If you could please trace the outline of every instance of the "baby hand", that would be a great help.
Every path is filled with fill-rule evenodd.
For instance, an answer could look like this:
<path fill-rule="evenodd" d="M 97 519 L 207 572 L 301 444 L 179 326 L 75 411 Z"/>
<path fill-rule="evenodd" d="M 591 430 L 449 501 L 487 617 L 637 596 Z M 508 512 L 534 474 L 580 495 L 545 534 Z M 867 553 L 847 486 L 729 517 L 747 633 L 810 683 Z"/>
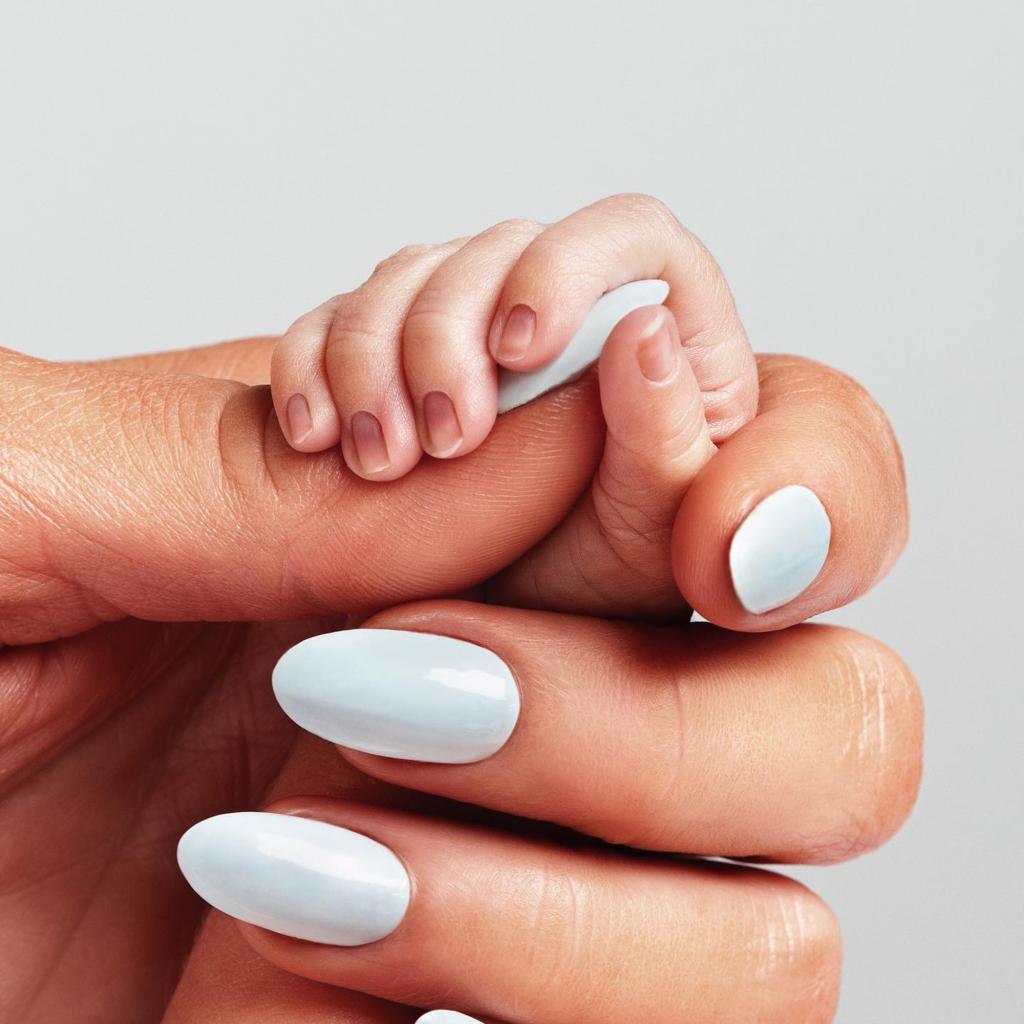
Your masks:
<path fill-rule="evenodd" d="M 589 492 L 559 529 L 495 582 L 495 594 L 511 602 L 597 613 L 626 609 L 647 614 L 672 611 L 680 602 L 667 560 L 669 534 L 682 494 L 715 447 L 754 414 L 757 400 L 757 372 L 723 275 L 706 249 L 657 201 L 643 196 L 616 196 L 587 207 L 549 227 L 522 221 L 506 221 L 470 239 L 405 249 L 378 266 L 366 284 L 303 315 L 281 340 L 272 360 L 272 393 L 283 431 L 294 448 L 315 453 L 340 443 L 347 466 L 364 479 L 388 482 L 407 474 L 425 452 L 439 459 L 470 454 L 488 435 L 499 409 L 498 371 L 535 371 L 558 357 L 602 294 L 641 278 L 661 278 L 670 288 L 665 306 L 639 309 L 620 321 L 600 359 L 601 403 L 609 432 L 603 462 Z"/>

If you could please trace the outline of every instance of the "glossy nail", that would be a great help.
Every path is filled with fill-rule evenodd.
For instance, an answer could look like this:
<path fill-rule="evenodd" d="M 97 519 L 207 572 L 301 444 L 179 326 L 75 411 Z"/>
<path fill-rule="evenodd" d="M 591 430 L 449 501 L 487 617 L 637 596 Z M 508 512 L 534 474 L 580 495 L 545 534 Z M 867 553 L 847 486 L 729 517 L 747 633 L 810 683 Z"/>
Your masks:
<path fill-rule="evenodd" d="M 791 485 L 782 488 L 761 501 L 749 514 L 737 530 L 730 545 L 729 562 L 734 589 L 740 602 L 748 612 L 759 614 L 781 607 L 800 595 L 816 579 L 824 564 L 829 550 L 831 525 L 827 512 L 816 494 L 805 486 Z"/>
<path fill-rule="evenodd" d="M 290 397 L 286 405 L 286 416 L 289 438 L 293 444 L 299 444 L 312 432 L 313 424 L 310 409 L 305 396 L 301 394 L 295 394 Z"/>
<path fill-rule="evenodd" d="M 621 286 L 608 292 L 595 303 L 570 341 L 558 356 L 545 366 L 530 372 L 518 372 L 505 368 L 499 369 L 498 388 L 498 412 L 503 413 L 527 403 L 575 378 L 597 359 L 614 327 L 629 313 L 641 307 L 662 304 L 668 296 L 669 286 L 662 280 L 641 280 Z"/>
<path fill-rule="evenodd" d="M 390 465 L 390 458 L 381 426 L 376 417 L 366 411 L 358 411 L 351 417 L 350 427 L 352 440 L 360 466 L 363 472 L 370 475 L 386 470 Z"/>
<path fill-rule="evenodd" d="M 273 672 L 273 690 L 284 712 L 306 731 L 348 748 L 387 757 L 428 762 L 458 764 L 475 762 L 491 756 L 505 744 L 517 723 L 520 707 L 520 694 L 508 665 L 490 650 L 462 640 L 432 634 L 380 629 L 354 629 L 311 637 L 285 652 Z"/>
<path fill-rule="evenodd" d="M 195 891 L 212 906 L 238 919 L 283 934 L 310 941 L 345 946 L 361 945 L 384 938 L 400 924 L 410 901 L 410 882 L 404 866 L 389 849 L 367 836 L 319 821 L 291 815 L 260 812 L 241 812 L 218 815 L 197 823 L 182 836 L 178 846 L 178 862 L 184 876 Z"/>
<path fill-rule="evenodd" d="M 423 413 L 426 429 L 425 448 L 433 457 L 445 457 L 455 452 L 462 443 L 463 435 L 456 411 L 452 402 L 448 395 L 442 392 L 429 392 L 423 400 Z"/>
<path fill-rule="evenodd" d="M 653 383 L 661 383 L 669 379 L 678 367 L 681 348 L 668 326 L 668 312 L 661 309 L 644 330 L 636 350 L 637 363 L 642 375 Z"/>
<path fill-rule="evenodd" d="M 476 1019 L 455 1011 L 445 1010 L 432 1010 L 416 1019 L 415 1024 L 482 1024 Z"/>
<path fill-rule="evenodd" d="M 526 354 L 532 342 L 536 326 L 536 314 L 528 305 L 519 304 L 512 309 L 507 317 L 500 336 L 492 347 L 492 355 L 497 359 L 510 362 L 522 359 Z"/>

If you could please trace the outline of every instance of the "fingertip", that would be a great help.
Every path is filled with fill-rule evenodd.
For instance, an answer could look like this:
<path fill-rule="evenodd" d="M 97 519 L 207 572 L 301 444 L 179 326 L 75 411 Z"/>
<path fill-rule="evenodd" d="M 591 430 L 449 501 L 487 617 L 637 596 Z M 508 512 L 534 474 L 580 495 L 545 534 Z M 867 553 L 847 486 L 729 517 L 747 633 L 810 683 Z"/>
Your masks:
<path fill-rule="evenodd" d="M 679 587 L 689 603 L 707 620 L 731 630 L 754 632 L 782 629 L 852 602 L 884 576 L 895 560 L 906 534 L 906 494 L 900 459 L 888 425 L 873 403 L 866 403 L 858 390 L 835 372 L 806 361 L 776 357 L 764 379 L 761 413 L 727 442 L 687 493 L 674 525 L 672 548 L 673 571 Z"/>
<path fill-rule="evenodd" d="M 462 457 L 476 450 L 488 436 L 496 419 L 497 407 L 495 388 L 480 388 L 477 394 L 453 397 L 442 391 L 428 392 L 422 399 L 419 422 L 420 441 L 425 452 L 435 458 L 444 460 Z"/>
<path fill-rule="evenodd" d="M 705 620 L 733 631 L 764 632 L 788 628 L 848 599 L 850 595 L 832 593 L 823 578 L 832 550 L 832 519 L 815 490 L 800 484 L 787 484 L 764 495 L 735 504 L 727 494 L 717 499 L 718 513 L 707 514 L 708 496 L 695 487 L 682 504 L 673 529 L 671 556 L 674 576 L 684 598 Z"/>
<path fill-rule="evenodd" d="M 354 413 L 340 440 L 342 455 L 348 468 L 359 477 L 370 482 L 388 482 L 397 480 L 409 473 L 419 461 L 422 455 L 422 450 L 412 431 L 403 429 L 386 417 L 383 421 L 369 411 L 361 410 Z"/>
<path fill-rule="evenodd" d="M 574 295 L 563 295 L 542 301 L 532 298 L 527 301 L 502 300 L 488 333 L 488 350 L 499 367 L 516 372 L 531 372 L 547 366 L 565 350 L 593 304 L 602 295 L 601 290 L 597 289 Z"/>
<path fill-rule="evenodd" d="M 659 481 L 678 500 L 695 475 L 715 451 L 707 430 L 698 383 L 685 357 L 673 316 L 664 306 L 647 306 L 630 313 L 613 329 L 599 362 L 602 407 L 609 433 L 609 452 L 626 466 L 647 467 L 646 478 Z"/>
<path fill-rule="evenodd" d="M 489 334 L 488 348 L 497 363 L 508 368 L 513 368 L 523 365 L 523 360 L 528 354 L 536 333 L 537 317 L 533 308 L 525 303 L 517 303 L 503 315 L 499 313 L 493 321 Z"/>
<path fill-rule="evenodd" d="M 330 449 L 338 443 L 340 432 L 337 414 L 329 400 L 312 401 L 306 393 L 296 391 L 280 402 L 275 398 L 274 402 L 276 417 L 282 433 L 289 446 L 297 452 L 309 454 L 317 453 Z"/>

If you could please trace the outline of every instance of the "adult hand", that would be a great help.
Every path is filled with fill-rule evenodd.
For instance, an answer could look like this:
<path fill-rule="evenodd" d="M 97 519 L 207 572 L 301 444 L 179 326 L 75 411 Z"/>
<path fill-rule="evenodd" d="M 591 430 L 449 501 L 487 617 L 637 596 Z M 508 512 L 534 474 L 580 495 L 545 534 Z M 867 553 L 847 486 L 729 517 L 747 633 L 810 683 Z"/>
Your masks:
<path fill-rule="evenodd" d="M 284 1022 L 341 1019 L 368 1024 L 413 1020 L 416 1007 L 444 1005 L 507 1022 L 734 1020 L 824 1021 L 831 1019 L 839 989 L 839 936 L 828 909 L 803 888 L 769 872 L 628 856 L 623 847 L 781 862 L 828 863 L 873 849 L 902 823 L 916 796 L 921 756 L 921 706 L 916 684 L 896 655 L 874 640 L 845 630 L 808 626 L 747 637 L 706 625 L 663 629 L 442 601 L 415 605 L 377 615 L 367 625 L 454 637 L 497 654 L 508 666 L 521 692 L 522 708 L 512 737 L 493 756 L 470 764 L 430 764 L 362 753 L 344 707 L 321 707 L 313 716 L 325 736 L 334 726 L 350 737 L 340 766 L 328 746 L 306 736 L 276 783 L 274 811 L 306 816 L 367 834 L 397 853 L 412 878 L 412 898 L 405 919 L 390 935 L 356 948 L 312 944 L 210 915 L 172 1005 L 168 1021 L 246 1021 L 257 1011 Z M 695 594 L 729 594 L 716 613 L 734 628 L 761 630 L 836 604 L 861 590 L 894 559 L 907 532 L 902 474 L 888 426 L 860 389 L 825 369 L 794 360 L 765 359 L 765 386 L 781 399 L 765 423 L 755 420 L 697 480 L 696 495 L 732 497 L 693 529 L 710 539 Z M 788 479 L 758 456 L 757 438 L 774 439 L 797 480 L 809 470 L 799 451 L 822 453 L 812 480 L 834 519 L 838 540 L 818 581 L 793 604 L 759 618 L 740 607 L 728 589 L 728 521 Z M 340 649 L 324 646 L 319 675 L 358 682 L 359 674 Z M 303 904 L 289 891 L 276 908 L 301 936 Z M 524 818 L 569 825 L 574 833 L 549 832 Z M 617 844 L 615 849 L 581 843 L 580 832 Z M 678 551 L 687 552 L 688 521 L 680 516 Z M 847 496 L 864 489 L 876 496 L 869 506 Z M 408 723 L 392 721 L 408 743 Z M 471 805 L 521 817 L 496 817 Z M 350 924 L 339 901 L 337 924 Z M 435 797 L 425 805 L 410 790 Z"/>
<path fill-rule="evenodd" d="M 841 939 L 829 909 L 802 886 L 767 870 L 632 853 L 638 849 L 795 863 L 830 863 L 873 849 L 893 833 L 910 811 L 919 783 L 922 721 L 918 690 L 906 667 L 884 645 L 848 630 L 807 625 L 765 635 L 736 634 L 710 625 L 661 628 L 455 602 L 424 602 L 373 617 L 359 644 L 376 644 L 389 670 L 374 681 L 393 710 L 393 687 L 405 672 L 427 688 L 432 678 L 452 680 L 474 664 L 465 649 L 448 665 L 444 647 L 424 647 L 403 665 L 389 630 L 408 630 L 454 638 L 487 652 L 479 670 L 493 672 L 496 654 L 517 682 L 523 706 L 511 738 L 493 756 L 471 764 L 428 764 L 341 750 L 349 766 L 333 764 L 331 748 L 309 736 L 296 748 L 276 787 L 271 812 L 227 833 L 207 832 L 185 864 L 200 890 L 244 920 L 274 920 L 277 932 L 243 924 L 239 933 L 219 912 L 209 917 L 169 1013 L 168 1022 L 248 1022 L 257 1012 L 282 1023 L 337 1020 L 370 1024 L 413 1020 L 415 1007 L 446 1007 L 509 1024 L 598 1024 L 625 1019 L 661 1024 L 695 1021 L 819 1022 L 832 1020 L 838 993 Z M 307 817 L 368 836 L 396 855 L 411 884 L 407 911 L 381 924 L 358 884 L 316 876 L 318 836 L 299 842 L 295 856 L 262 818 Z M 358 659 L 344 643 L 311 642 L 297 671 L 346 683 L 359 677 Z M 376 741 L 389 725 L 407 744 L 418 723 L 398 709 L 387 718 L 341 716 L 336 725 L 349 731 L 370 721 Z M 570 826 L 568 834 L 471 810 L 469 804 Z M 343 936 L 372 929 L 376 941 L 324 938 L 321 928 Z M 409 789 L 455 799 L 423 806 Z M 462 750 L 458 719 L 447 722 L 453 747 Z M 580 832 L 616 845 L 589 845 Z M 358 856 L 346 871 L 359 878 Z"/>
<path fill-rule="evenodd" d="M 259 685 L 278 654 L 302 635 L 343 625 L 347 618 L 279 625 L 169 625 L 160 623 L 282 618 L 319 612 L 359 611 L 470 586 L 511 561 L 559 521 L 585 486 L 598 460 L 603 430 L 591 381 L 582 381 L 502 419 L 485 449 L 456 463 L 428 465 L 387 495 L 346 475 L 333 457 L 296 456 L 270 426 L 270 399 L 263 387 L 270 339 L 109 364 L 63 367 L 4 353 L 0 360 L 5 405 L 0 410 L 0 531 L 5 559 L 0 584 L 0 704 L 3 732 L 0 860 L 8 969 L 0 1007 L 21 1021 L 105 1020 L 114 1004 L 145 1020 L 160 1014 L 201 911 L 185 892 L 170 854 L 177 836 L 192 822 L 219 810 L 257 805 L 294 735 Z M 864 443 L 839 449 L 819 483 L 841 541 L 824 575 L 829 588 L 809 592 L 820 607 L 850 596 L 873 579 L 903 537 L 902 488 L 891 439 L 872 404 L 836 375 L 823 372 L 820 399 L 795 404 L 810 427 L 832 400 L 853 410 L 846 424 Z M 890 512 L 886 530 L 865 530 L 839 482 L 874 457 L 879 470 L 863 484 Z M 702 579 L 725 592 L 725 533 L 694 562 Z M 807 364 L 777 363 L 782 394 L 786 372 L 807 394 Z M 736 481 L 771 483 L 740 459 Z M 730 492 L 741 506 L 758 495 L 738 483 Z M 785 625 L 785 609 L 756 623 Z"/>
<path fill-rule="evenodd" d="M 507 416 L 485 449 L 457 463 L 427 465 L 386 491 L 350 476 L 335 455 L 295 454 L 278 435 L 266 386 L 249 386 L 267 378 L 270 339 L 108 364 L 65 366 L 0 352 L 0 839 L 0 911 L 4 962 L 0 1018 L 27 1022 L 142 1020 L 159 1018 L 199 923 L 200 904 L 189 897 L 172 856 L 177 838 L 193 821 L 220 810 L 259 803 L 294 734 L 264 685 L 275 659 L 289 643 L 314 630 L 344 625 L 344 614 L 432 593 L 452 592 L 484 578 L 527 549 L 565 514 L 597 463 L 602 426 L 592 384 L 579 384 Z M 335 619 L 287 625 L 239 624 L 249 619 L 283 620 L 328 610 Z"/>

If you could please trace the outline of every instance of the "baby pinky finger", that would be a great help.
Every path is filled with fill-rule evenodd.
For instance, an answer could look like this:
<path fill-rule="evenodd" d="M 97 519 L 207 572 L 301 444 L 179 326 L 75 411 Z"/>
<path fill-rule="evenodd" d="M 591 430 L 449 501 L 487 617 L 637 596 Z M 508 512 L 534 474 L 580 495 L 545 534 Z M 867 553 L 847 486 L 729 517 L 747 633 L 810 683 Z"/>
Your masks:
<path fill-rule="evenodd" d="M 296 320 L 275 347 L 271 365 L 271 393 L 276 414 L 283 433 L 291 447 L 300 452 L 320 452 L 338 445 L 340 438 L 340 423 L 328 384 L 324 360 L 329 329 L 342 296 L 336 296 Z"/>

